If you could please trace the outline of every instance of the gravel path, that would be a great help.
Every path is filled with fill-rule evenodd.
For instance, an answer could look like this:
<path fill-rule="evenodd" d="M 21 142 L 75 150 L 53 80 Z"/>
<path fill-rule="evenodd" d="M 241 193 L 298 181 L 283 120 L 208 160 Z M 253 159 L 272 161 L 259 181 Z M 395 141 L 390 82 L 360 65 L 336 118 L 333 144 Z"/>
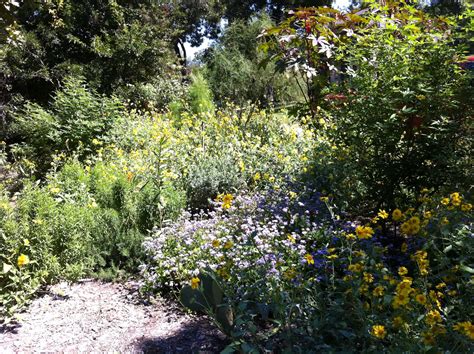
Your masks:
<path fill-rule="evenodd" d="M 47 294 L 33 301 L 25 313 L 21 314 L 20 324 L 16 328 L 0 331 L 0 353 L 25 352 L 118 352 L 187 353 L 195 352 L 206 353 L 217 353 L 225 347 L 225 341 L 221 334 L 203 318 L 199 318 L 183 313 L 175 303 L 161 299 L 152 305 L 147 306 L 140 302 L 136 292 L 136 286 L 130 283 L 126 285 L 88 281 L 71 285 L 63 283 L 50 288 Z"/>

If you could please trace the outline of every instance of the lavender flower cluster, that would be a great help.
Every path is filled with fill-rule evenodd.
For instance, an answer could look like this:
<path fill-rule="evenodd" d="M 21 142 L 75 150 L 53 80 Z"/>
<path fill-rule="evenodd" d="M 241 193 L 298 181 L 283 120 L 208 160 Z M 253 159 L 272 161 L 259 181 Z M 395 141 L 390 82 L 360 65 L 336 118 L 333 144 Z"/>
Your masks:
<path fill-rule="evenodd" d="M 151 236 L 143 244 L 150 258 L 149 264 L 141 268 L 149 286 L 156 289 L 177 288 L 188 282 L 191 277 L 196 276 L 204 269 L 211 269 L 225 279 L 244 284 L 251 278 L 259 278 L 269 282 L 278 281 L 287 274 L 293 274 L 296 269 L 308 263 L 304 256 L 310 253 L 314 255 L 314 269 L 325 267 L 324 248 L 317 249 L 311 235 L 323 232 L 331 232 L 331 228 L 327 227 L 329 216 L 326 205 L 319 200 L 320 193 L 309 191 L 288 194 L 282 191 L 272 190 L 254 194 L 244 193 L 235 197 L 230 207 L 224 208 L 220 202 L 212 201 L 212 211 L 204 211 L 194 214 L 188 211 L 183 213 L 177 221 L 160 229 L 154 229 Z"/>

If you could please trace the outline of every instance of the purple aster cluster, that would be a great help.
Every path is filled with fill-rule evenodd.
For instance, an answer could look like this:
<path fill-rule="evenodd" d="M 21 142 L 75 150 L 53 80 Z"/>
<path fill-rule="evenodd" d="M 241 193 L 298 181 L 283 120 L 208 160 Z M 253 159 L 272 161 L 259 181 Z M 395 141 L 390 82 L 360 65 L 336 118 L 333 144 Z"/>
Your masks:
<path fill-rule="evenodd" d="M 298 197 L 291 197 L 279 190 L 271 190 L 261 193 L 249 194 L 245 193 L 234 197 L 230 208 L 217 201 L 212 202 L 212 209 L 193 214 L 187 211 L 175 222 L 159 229 L 154 229 L 150 237 L 143 244 L 150 258 L 149 265 L 141 267 L 148 284 L 155 288 L 169 288 L 178 287 L 186 283 L 203 269 L 212 269 L 223 278 L 244 284 L 250 281 L 249 277 L 258 277 L 269 282 L 279 282 L 284 277 L 299 271 L 300 267 L 309 267 L 316 271 L 325 268 L 327 251 L 324 246 L 320 250 L 317 242 L 312 241 L 310 235 L 332 229 L 327 227 L 329 214 L 325 211 L 326 207 L 319 199 L 319 194 L 309 190 L 299 191 Z M 305 256 L 308 252 L 314 254 L 314 264 L 305 263 Z"/>

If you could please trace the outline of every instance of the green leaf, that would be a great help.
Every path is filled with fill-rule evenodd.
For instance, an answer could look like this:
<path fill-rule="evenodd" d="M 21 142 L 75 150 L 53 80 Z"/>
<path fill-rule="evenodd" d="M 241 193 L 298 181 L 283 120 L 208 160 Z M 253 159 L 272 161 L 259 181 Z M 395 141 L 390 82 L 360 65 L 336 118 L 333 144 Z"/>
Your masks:
<path fill-rule="evenodd" d="M 232 309 L 231 306 L 227 305 L 222 305 L 217 307 L 215 317 L 218 322 L 222 327 L 222 328 L 226 334 L 230 334 L 233 327 L 234 321 L 234 314 Z"/>
<path fill-rule="evenodd" d="M 460 267 L 462 270 L 471 274 L 474 274 L 474 269 L 465 265 L 461 265 Z"/>
<path fill-rule="evenodd" d="M 206 300 L 203 295 L 199 290 L 192 289 L 191 286 L 188 285 L 183 287 L 180 293 L 180 300 L 183 305 L 193 311 L 198 312 L 205 312 L 207 307 Z"/>
<path fill-rule="evenodd" d="M 448 245 L 450 246 L 445 247 L 443 251 L 445 253 L 447 253 L 452 250 L 453 246 L 452 245 Z"/>

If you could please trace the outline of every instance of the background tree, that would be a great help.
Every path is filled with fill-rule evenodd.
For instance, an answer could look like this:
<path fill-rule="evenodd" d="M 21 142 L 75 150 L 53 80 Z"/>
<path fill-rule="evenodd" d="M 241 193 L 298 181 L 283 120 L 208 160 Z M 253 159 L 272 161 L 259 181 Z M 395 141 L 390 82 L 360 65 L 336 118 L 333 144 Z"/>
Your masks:
<path fill-rule="evenodd" d="M 18 41 L 6 49 L 2 70 L 11 80 L 12 90 L 21 94 L 26 98 L 41 102 L 47 101 L 51 93 L 65 76 L 81 74 L 96 88 L 103 93 L 111 93 L 119 86 L 145 81 L 158 75 L 163 75 L 171 59 L 170 42 L 175 32 L 165 9 L 150 1 L 82 1 L 59 0 L 46 2 L 21 2 L 15 17 L 21 33 Z"/>
<path fill-rule="evenodd" d="M 232 22 L 237 19 L 248 19 L 255 15 L 256 12 L 262 11 L 266 12 L 274 21 L 278 22 L 283 20 L 288 10 L 294 9 L 298 7 L 319 6 L 330 6 L 333 1 L 323 0 L 273 0 L 269 1 L 265 0 L 246 0 L 242 1 L 234 0 L 229 0 L 226 7 L 225 16 L 230 22 Z"/>
<path fill-rule="evenodd" d="M 220 40 L 203 55 L 202 60 L 206 67 L 205 74 L 213 92 L 215 98 L 221 105 L 227 99 L 239 105 L 244 105 L 248 102 L 257 103 L 267 106 L 271 104 L 286 103 L 297 99 L 297 90 L 294 82 L 281 73 L 275 73 L 273 63 L 266 66 L 260 65 L 266 55 L 258 50 L 259 41 L 258 37 L 264 29 L 269 27 L 273 24 L 268 15 L 263 14 L 259 17 L 249 20 L 235 20 L 225 31 Z"/>

